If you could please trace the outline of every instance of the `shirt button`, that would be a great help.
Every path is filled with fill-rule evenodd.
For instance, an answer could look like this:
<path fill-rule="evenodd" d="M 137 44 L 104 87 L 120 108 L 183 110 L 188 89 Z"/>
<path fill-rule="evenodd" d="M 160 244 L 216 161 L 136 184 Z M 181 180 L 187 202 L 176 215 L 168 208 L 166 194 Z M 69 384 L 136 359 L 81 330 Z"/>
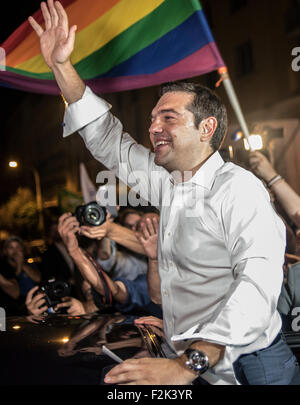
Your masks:
<path fill-rule="evenodd" d="M 171 236 L 171 232 L 168 232 L 168 236 L 170 237 Z"/>
<path fill-rule="evenodd" d="M 167 296 L 168 294 L 167 290 L 165 288 L 163 291 L 164 296 Z"/>

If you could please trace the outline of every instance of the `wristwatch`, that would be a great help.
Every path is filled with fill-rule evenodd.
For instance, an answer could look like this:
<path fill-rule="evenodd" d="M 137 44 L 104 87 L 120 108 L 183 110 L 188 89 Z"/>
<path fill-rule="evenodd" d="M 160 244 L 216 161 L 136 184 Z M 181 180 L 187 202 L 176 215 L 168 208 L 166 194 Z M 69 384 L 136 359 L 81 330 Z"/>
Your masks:
<path fill-rule="evenodd" d="M 194 349 L 187 348 L 184 352 L 188 359 L 188 360 L 185 364 L 191 369 L 196 372 L 200 375 L 206 372 L 210 366 L 209 364 L 209 360 L 207 356 L 204 352 Z"/>

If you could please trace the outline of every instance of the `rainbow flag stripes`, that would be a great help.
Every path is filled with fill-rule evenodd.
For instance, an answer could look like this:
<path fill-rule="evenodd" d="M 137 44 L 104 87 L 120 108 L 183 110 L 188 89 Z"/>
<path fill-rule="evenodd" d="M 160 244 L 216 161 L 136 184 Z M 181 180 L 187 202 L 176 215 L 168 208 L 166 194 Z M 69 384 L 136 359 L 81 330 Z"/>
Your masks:
<path fill-rule="evenodd" d="M 156 85 L 164 82 L 178 80 L 196 76 L 218 69 L 224 65 L 208 25 L 200 3 L 196 0 L 61 0 L 69 17 L 69 25 L 77 25 L 75 48 L 72 55 L 72 62 L 80 76 L 97 93 L 114 92 Z M 0 84 L 25 91 L 49 94 L 60 94 L 52 73 L 44 61 L 40 51 L 39 39 L 26 20 L 1 46 L 6 52 L 6 66 L 0 69 Z M 40 9 L 32 16 L 42 25 L 43 18 Z"/>

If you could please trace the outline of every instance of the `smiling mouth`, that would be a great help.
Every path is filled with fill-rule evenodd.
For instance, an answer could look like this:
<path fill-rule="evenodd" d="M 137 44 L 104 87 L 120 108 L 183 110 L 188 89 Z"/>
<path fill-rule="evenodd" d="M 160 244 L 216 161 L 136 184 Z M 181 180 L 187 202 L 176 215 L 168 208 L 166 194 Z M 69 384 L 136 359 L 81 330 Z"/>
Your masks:
<path fill-rule="evenodd" d="M 156 143 L 154 148 L 154 152 L 157 152 L 162 150 L 166 148 L 166 147 L 171 145 L 171 142 L 165 141 L 159 141 L 157 142 Z"/>

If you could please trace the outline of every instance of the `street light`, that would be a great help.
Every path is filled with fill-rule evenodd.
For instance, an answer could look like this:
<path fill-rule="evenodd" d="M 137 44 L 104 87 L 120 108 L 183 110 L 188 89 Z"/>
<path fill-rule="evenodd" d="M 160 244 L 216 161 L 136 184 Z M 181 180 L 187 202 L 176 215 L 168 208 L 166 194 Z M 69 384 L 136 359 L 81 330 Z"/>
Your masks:
<path fill-rule="evenodd" d="M 36 202 L 38 213 L 38 228 L 42 233 L 43 237 L 44 235 L 44 227 L 43 208 L 42 195 L 40 181 L 40 177 L 38 172 L 36 168 L 32 167 L 30 167 L 24 166 L 27 168 L 33 173 L 35 181 L 36 195 Z M 9 163 L 9 167 L 14 168 L 18 167 L 18 162 L 16 161 L 10 161 Z"/>

